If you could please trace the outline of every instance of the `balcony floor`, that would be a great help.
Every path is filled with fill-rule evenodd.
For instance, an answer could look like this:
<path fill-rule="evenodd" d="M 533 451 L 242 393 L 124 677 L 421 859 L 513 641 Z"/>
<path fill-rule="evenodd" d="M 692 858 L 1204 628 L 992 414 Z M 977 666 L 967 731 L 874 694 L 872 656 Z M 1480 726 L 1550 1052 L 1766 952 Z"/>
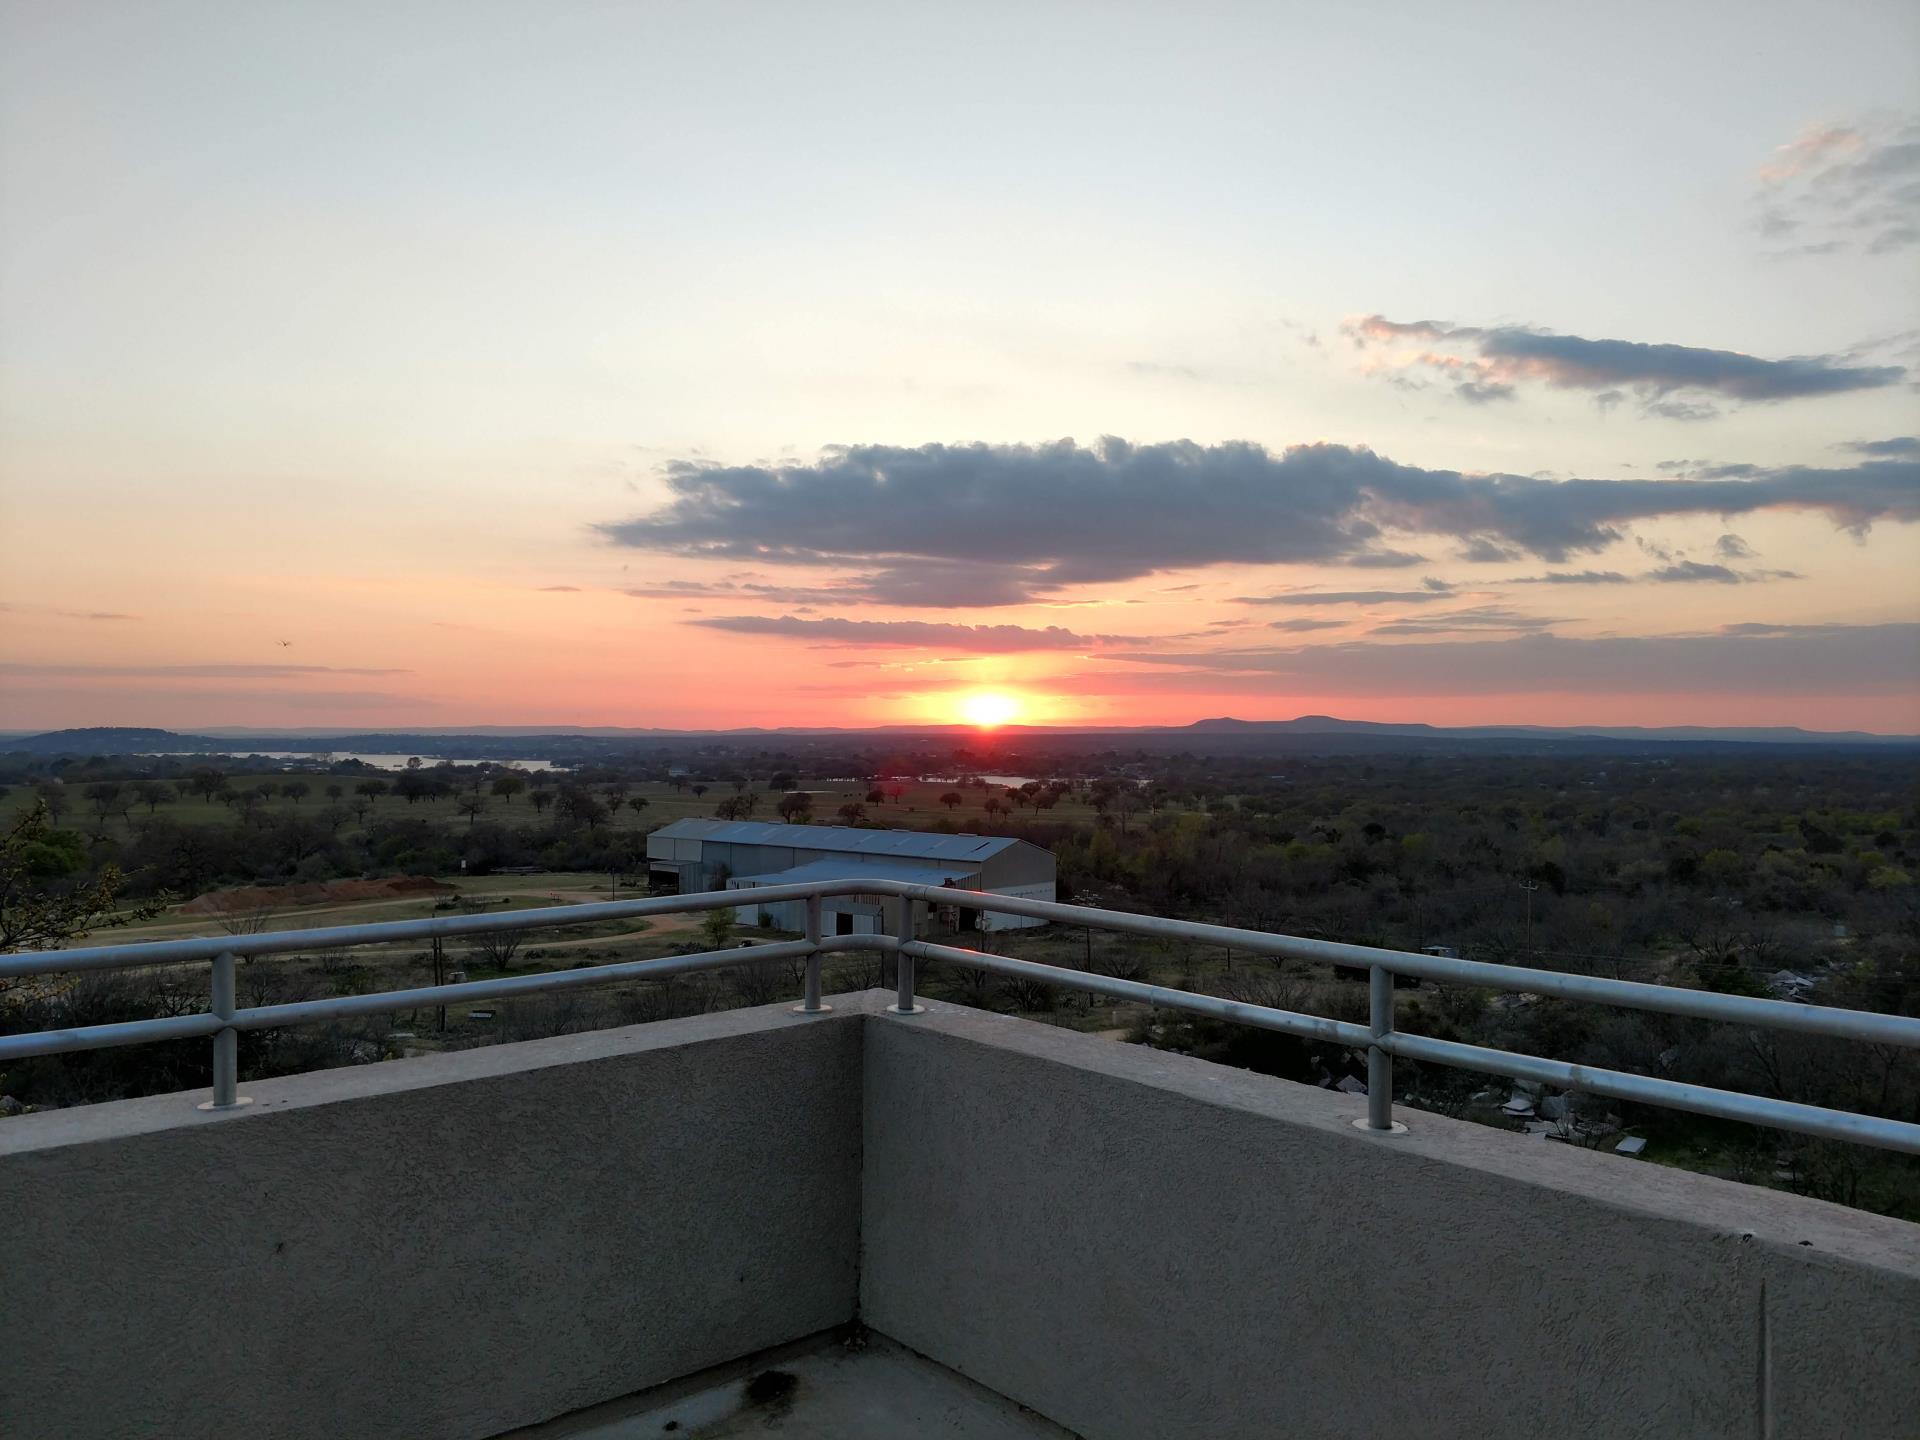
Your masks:
<path fill-rule="evenodd" d="M 876 1334 L 855 1346 L 828 1338 L 759 1355 L 537 1426 L 514 1431 L 500 1440 L 716 1440 L 726 1437 L 777 1435 L 795 1440 L 896 1440 L 921 1436 L 965 1437 L 969 1440 L 1074 1440 L 1072 1433 L 981 1386 Z"/>

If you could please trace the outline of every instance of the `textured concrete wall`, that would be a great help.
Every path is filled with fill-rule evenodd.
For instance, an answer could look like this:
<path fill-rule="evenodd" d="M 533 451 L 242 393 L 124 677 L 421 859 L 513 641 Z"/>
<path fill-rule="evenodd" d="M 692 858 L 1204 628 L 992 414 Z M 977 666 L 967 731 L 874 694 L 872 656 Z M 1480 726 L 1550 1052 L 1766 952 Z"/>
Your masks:
<path fill-rule="evenodd" d="M 919 1017 L 886 1015 L 887 993 L 836 997 L 833 1016 L 805 1021 L 782 1006 L 251 1085 L 252 1110 L 202 1116 L 176 1095 L 1 1122 L 0 1436 L 483 1437 L 637 1390 L 862 1315 L 873 1327 L 1097 1440 L 1133 1437 L 1797 1437 L 1913 1435 L 1920 1410 L 1920 1227 L 1416 1114 L 1412 1134 L 1387 1141 L 1350 1128 L 1363 1102 L 1037 1025 L 939 1005 Z"/>
<path fill-rule="evenodd" d="M 1350 1127 L 1365 1102 L 1036 1025 L 940 1006 L 922 1018 L 870 1017 L 867 1027 L 862 1312 L 868 1324 L 1096 1440 L 1193 1436 L 1359 1437 L 1758 1437 L 1913 1436 L 1920 1425 L 1920 1227 L 1418 1114 L 1407 1137 L 1371 1137 Z"/>
<path fill-rule="evenodd" d="M 0 1436 L 478 1437 L 575 1409 L 849 1320 L 855 1310 L 860 1160 L 860 1015 L 803 1020 L 776 1007 L 247 1085 L 256 1105 L 235 1115 L 202 1116 L 178 1095 L 0 1122 L 0 1346 Z"/>

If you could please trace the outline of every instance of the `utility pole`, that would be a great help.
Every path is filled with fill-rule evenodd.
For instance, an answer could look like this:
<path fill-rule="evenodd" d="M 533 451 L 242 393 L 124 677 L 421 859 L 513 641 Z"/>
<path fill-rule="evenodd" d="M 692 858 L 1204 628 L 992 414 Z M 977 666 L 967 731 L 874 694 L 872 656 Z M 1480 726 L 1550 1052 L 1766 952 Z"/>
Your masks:
<path fill-rule="evenodd" d="M 1531 880 L 1519 881 L 1520 887 L 1526 894 L 1525 944 L 1527 949 L 1531 952 L 1531 932 L 1533 895 L 1539 888 L 1539 882 Z"/>

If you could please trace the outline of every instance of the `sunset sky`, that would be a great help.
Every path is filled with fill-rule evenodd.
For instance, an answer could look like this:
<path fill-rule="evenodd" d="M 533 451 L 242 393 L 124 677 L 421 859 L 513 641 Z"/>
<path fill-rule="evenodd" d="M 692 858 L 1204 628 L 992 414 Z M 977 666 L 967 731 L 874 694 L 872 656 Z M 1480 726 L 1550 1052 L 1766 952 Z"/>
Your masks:
<path fill-rule="evenodd" d="M 856 725 L 945 720 L 1128 724 L 1317 713 L 1438 723 L 1786 724 L 1920 733 L 1920 6 L 1896 3 L 1575 7 L 254 3 L 0 3 L 0 726 Z"/>

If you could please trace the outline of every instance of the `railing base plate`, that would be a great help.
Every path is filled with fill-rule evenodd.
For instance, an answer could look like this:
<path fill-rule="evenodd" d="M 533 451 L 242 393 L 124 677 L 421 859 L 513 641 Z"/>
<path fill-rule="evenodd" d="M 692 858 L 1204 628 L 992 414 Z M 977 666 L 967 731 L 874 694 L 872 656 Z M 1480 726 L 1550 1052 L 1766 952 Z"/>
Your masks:
<path fill-rule="evenodd" d="M 810 1008 L 803 1004 L 791 1006 L 792 1013 L 807 1015 L 815 1015 L 831 1013 L 834 1008 L 828 1004 L 822 1004 L 816 1007 Z"/>
<path fill-rule="evenodd" d="M 1374 1128 L 1364 1116 L 1350 1122 L 1353 1127 L 1366 1133 L 1384 1137 L 1402 1135 L 1408 1133 L 1407 1125 L 1399 1121 L 1392 1122 L 1388 1129 L 1382 1130 Z"/>
<path fill-rule="evenodd" d="M 210 1100 L 206 1102 L 201 1102 L 196 1105 L 196 1109 L 209 1112 L 234 1110 L 249 1106 L 254 1102 L 248 1097 L 238 1097 L 230 1104 L 222 1105 Z"/>
<path fill-rule="evenodd" d="M 896 1004 L 886 1007 L 888 1013 L 907 1015 L 914 1015 L 926 1013 L 926 1007 L 918 1004 L 903 1008 Z"/>

